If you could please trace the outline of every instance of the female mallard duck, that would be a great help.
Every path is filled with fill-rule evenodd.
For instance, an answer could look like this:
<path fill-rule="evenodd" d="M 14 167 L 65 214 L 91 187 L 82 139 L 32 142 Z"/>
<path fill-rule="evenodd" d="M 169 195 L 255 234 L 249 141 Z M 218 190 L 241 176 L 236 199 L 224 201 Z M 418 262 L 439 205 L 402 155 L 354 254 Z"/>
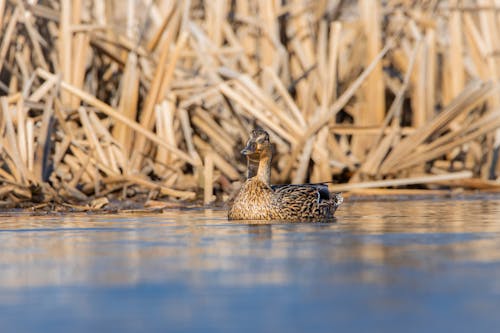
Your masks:
<path fill-rule="evenodd" d="M 246 147 L 242 150 L 242 154 L 246 155 L 248 164 L 247 179 L 240 190 L 230 208 L 228 214 L 228 219 L 239 220 L 322 220 L 333 218 L 336 209 L 344 201 L 340 193 L 330 193 L 326 184 L 312 184 L 270 185 L 270 178 L 272 154 L 272 149 L 268 133 L 261 129 L 255 129 L 252 133 Z"/>

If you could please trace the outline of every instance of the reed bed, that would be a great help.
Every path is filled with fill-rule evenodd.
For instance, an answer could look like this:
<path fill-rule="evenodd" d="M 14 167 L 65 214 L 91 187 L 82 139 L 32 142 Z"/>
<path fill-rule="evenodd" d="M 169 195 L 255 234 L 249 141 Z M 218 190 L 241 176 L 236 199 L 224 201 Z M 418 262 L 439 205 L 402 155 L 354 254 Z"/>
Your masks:
<path fill-rule="evenodd" d="M 38 1 L 0 0 L 0 201 L 5 202 L 90 202 L 98 208 L 107 203 L 102 198 L 128 198 L 142 193 L 152 199 L 165 196 L 174 200 L 227 200 L 240 185 L 246 166 L 239 152 L 252 128 L 257 125 L 268 130 L 275 145 L 273 177 L 274 183 L 332 182 L 331 190 L 360 191 L 364 189 L 410 187 L 435 191 L 444 188 L 498 190 L 498 148 L 500 137 L 498 10 L 493 0 L 405 1 L 348 1 L 188 0 L 138 0 L 116 1 L 84 0 Z"/>

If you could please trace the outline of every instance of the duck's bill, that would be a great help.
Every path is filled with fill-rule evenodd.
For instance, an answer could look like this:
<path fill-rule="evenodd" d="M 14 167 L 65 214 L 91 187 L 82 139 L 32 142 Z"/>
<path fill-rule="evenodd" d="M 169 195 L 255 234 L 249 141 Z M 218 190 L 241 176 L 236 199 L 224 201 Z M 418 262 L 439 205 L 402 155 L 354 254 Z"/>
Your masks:
<path fill-rule="evenodd" d="M 241 149 L 241 154 L 246 156 L 249 155 L 250 155 L 255 153 L 255 147 L 254 147 L 251 145 L 247 145 L 242 151 Z"/>

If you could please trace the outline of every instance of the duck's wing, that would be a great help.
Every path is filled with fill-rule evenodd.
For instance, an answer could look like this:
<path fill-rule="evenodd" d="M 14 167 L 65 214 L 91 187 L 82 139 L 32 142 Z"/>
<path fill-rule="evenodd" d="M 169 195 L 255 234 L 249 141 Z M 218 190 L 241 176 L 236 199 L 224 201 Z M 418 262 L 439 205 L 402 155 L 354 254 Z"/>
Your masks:
<path fill-rule="evenodd" d="M 280 185 L 273 188 L 276 198 L 278 198 L 284 203 L 308 204 L 319 203 L 324 200 L 329 200 L 329 192 L 326 186 L 326 190 L 320 186 L 309 184 L 291 184 L 289 185 Z"/>
<path fill-rule="evenodd" d="M 329 200 L 331 197 L 327 184 L 323 183 L 319 183 L 317 184 L 291 184 L 271 185 L 271 189 L 276 192 L 282 192 L 291 193 L 295 191 L 304 195 L 313 195 L 317 197 L 318 201 L 323 200 Z"/>
<path fill-rule="evenodd" d="M 326 184 L 305 184 L 303 185 L 293 184 L 291 185 L 285 185 L 273 186 L 272 205 L 276 210 L 277 218 L 282 219 L 319 219 L 332 218 L 337 208 L 342 202 L 342 197 L 340 194 L 330 193 Z"/>

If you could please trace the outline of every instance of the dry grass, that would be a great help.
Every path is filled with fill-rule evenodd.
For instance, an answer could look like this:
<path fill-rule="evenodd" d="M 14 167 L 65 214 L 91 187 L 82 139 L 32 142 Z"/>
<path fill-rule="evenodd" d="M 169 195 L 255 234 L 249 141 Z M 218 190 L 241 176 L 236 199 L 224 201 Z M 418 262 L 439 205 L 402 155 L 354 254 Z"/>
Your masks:
<path fill-rule="evenodd" d="M 327 1 L 278 1 L 256 0 L 171 1 L 129 0 L 125 1 L 71 0 L 33 2 L 0 0 L 0 199 L 5 202 L 67 200 L 89 201 L 96 197 L 112 195 L 124 198 L 138 193 L 192 200 L 199 194 L 209 204 L 216 193 L 223 201 L 237 187 L 246 167 L 238 152 L 255 124 L 268 130 L 276 147 L 273 182 L 337 182 L 331 188 L 350 190 L 419 184 L 432 190 L 443 186 L 482 189 L 497 188 L 498 154 L 500 118 L 498 82 L 499 21 L 494 1 L 390 1 Z"/>

